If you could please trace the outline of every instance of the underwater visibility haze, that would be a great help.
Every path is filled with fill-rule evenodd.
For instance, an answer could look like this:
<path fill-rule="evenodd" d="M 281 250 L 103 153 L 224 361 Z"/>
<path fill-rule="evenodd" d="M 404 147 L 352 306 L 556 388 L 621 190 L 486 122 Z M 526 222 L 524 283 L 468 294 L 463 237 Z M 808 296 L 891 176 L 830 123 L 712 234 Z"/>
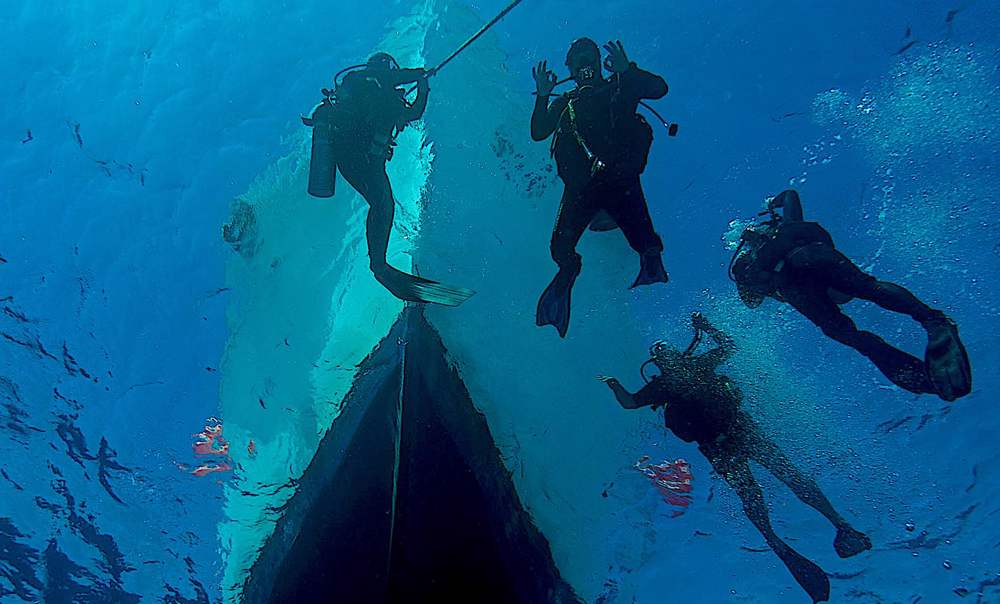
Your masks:
<path fill-rule="evenodd" d="M 0 10 L 0 414 L 0 602 L 89 603 L 463 602 L 537 604 L 1000 602 L 1000 415 L 993 407 L 1000 384 L 1000 213 L 1000 4 L 989 1 L 649 1 L 487 0 L 103 2 L 12 0 Z"/>

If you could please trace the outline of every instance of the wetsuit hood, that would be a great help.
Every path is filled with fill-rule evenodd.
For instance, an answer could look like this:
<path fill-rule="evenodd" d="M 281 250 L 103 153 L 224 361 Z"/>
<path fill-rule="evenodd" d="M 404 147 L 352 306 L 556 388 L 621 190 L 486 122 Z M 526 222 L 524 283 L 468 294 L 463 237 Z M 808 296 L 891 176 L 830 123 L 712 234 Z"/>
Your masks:
<path fill-rule="evenodd" d="M 685 367 L 690 361 L 690 356 L 685 354 L 673 347 L 661 341 L 657 341 L 650 348 L 650 360 L 655 364 L 662 374 L 667 374 Z"/>
<path fill-rule="evenodd" d="M 368 60 L 366 64 L 367 69 L 374 71 L 382 72 L 394 70 L 398 70 L 400 68 L 398 62 L 390 54 L 383 52 L 379 52 L 372 55 Z"/>

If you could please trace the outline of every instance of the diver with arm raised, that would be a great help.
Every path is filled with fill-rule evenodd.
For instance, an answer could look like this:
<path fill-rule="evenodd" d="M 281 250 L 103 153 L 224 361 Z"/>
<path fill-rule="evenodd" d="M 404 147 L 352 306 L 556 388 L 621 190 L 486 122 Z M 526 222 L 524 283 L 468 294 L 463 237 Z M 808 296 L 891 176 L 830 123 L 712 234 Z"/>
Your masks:
<path fill-rule="evenodd" d="M 566 64 L 576 85 L 574 90 L 548 102 L 558 79 L 543 60 L 533 70 L 537 94 L 530 122 L 531 137 L 537 142 L 553 136 L 552 151 L 564 189 L 550 243 L 550 253 L 559 270 L 538 301 L 536 325 L 553 325 L 564 338 L 569 326 L 572 289 L 582 267 L 582 258 L 575 247 L 587 228 L 600 214 L 606 214 L 622 231 L 631 247 L 640 255 L 640 270 L 631 287 L 669 281 L 662 260 L 663 244 L 653 225 L 639 176 L 645 169 L 653 137 L 652 128 L 636 111 L 641 100 L 662 98 L 669 89 L 662 77 L 641 69 L 629 59 L 620 41 L 610 42 L 603 47 L 608 55 L 603 65 L 612 73 L 608 79 L 603 76 L 600 48 L 591 39 L 581 38 L 574 42 L 567 53 Z"/>
<path fill-rule="evenodd" d="M 624 409 L 663 408 L 665 426 L 681 440 L 697 443 L 699 450 L 711 464 L 716 473 L 734 489 L 742 501 L 744 512 L 796 580 L 815 602 L 828 601 L 830 586 L 828 577 L 820 567 L 797 552 L 777 535 L 771 524 L 762 489 L 750 469 L 749 460 L 756 461 L 792 490 L 797 498 L 823 515 L 837 529 L 833 548 L 841 558 L 849 558 L 871 548 L 870 538 L 855 529 L 834 508 L 815 481 L 793 464 L 778 446 L 742 408 L 742 393 L 732 380 L 716 370 L 735 353 L 735 344 L 729 336 L 709 323 L 699 312 L 691 316 L 696 335 L 686 351 L 682 352 L 659 340 L 650 347 L 651 361 L 661 371 L 638 391 L 632 394 L 614 377 L 599 376 Z M 695 355 L 703 333 L 714 339 L 716 346 L 704 354 Z"/>

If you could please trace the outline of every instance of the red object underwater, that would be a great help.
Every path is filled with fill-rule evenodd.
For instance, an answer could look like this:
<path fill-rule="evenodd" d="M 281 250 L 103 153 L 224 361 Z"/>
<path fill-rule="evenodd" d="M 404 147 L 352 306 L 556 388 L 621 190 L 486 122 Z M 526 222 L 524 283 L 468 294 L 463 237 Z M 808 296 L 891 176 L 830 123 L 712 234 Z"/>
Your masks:
<path fill-rule="evenodd" d="M 662 496 L 665 502 L 675 508 L 672 512 L 673 517 L 680 517 L 692 502 L 693 478 L 690 468 L 690 464 L 684 459 L 679 459 L 675 461 L 664 461 L 658 464 L 649 464 L 650 456 L 644 456 L 633 467 L 647 476 Z"/>
<path fill-rule="evenodd" d="M 231 471 L 232 468 L 227 462 L 221 462 L 223 463 L 215 464 L 210 463 L 199 466 L 190 472 L 197 477 L 202 477 L 212 473 Z"/>
<path fill-rule="evenodd" d="M 222 459 L 217 461 L 205 462 L 189 472 L 196 477 L 203 477 L 209 474 L 230 471 L 232 467 L 229 456 L 229 443 L 223 436 L 223 426 L 221 420 L 213 417 L 208 419 L 202 431 L 192 436 L 196 439 L 192 446 L 194 454 L 198 456 L 218 456 Z"/>
<path fill-rule="evenodd" d="M 223 427 L 221 421 L 216 418 L 209 418 L 209 424 L 205 425 L 203 431 L 192 436 L 197 439 L 193 445 L 195 455 L 228 455 L 229 445 L 228 441 L 222 435 Z"/>

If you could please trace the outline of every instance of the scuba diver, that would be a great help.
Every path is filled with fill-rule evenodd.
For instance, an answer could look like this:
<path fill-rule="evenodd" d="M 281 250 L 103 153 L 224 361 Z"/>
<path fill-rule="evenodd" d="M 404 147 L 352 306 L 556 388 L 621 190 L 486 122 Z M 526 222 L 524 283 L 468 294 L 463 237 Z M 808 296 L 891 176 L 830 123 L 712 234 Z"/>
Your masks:
<path fill-rule="evenodd" d="M 400 271 L 387 263 L 387 248 L 394 217 L 395 203 L 385 164 L 392 158 L 396 137 L 409 123 L 421 118 L 426 107 L 429 89 L 428 78 L 435 72 L 420 68 L 402 69 L 390 54 L 380 52 L 373 55 L 366 64 L 350 67 L 335 75 L 333 90 L 323 89 L 324 99 L 303 123 L 313 128 L 313 134 L 308 193 L 317 197 L 334 196 L 337 170 L 368 204 L 367 239 L 371 270 L 375 277 L 391 294 L 404 301 L 435 303 L 456 307 L 474 294 L 471 290 L 449 286 Z M 417 96 L 412 103 L 407 101 L 407 92 L 399 86 L 416 83 Z M 341 82 L 336 79 L 347 71 Z"/>
<path fill-rule="evenodd" d="M 741 299 L 751 308 L 757 308 L 767 296 L 788 303 L 816 325 L 829 337 L 853 348 L 870 359 L 886 377 L 901 388 L 917 394 L 932 393 L 949 402 L 969 394 L 972 384 L 971 366 L 956 324 L 941 311 L 930 308 L 906 289 L 893 283 L 881 281 L 861 270 L 835 247 L 831 236 L 817 223 L 804 220 L 800 198 L 795 190 L 786 190 L 773 199 L 761 216 L 769 216 L 768 220 L 745 229 L 730 266 L 730 276 L 736 284 Z M 891 311 L 908 315 L 923 326 L 929 336 L 924 361 L 890 345 L 873 333 L 860 330 L 839 306 L 855 298 L 867 300 Z M 782 216 L 777 215 L 776 208 L 782 208 Z"/>
<path fill-rule="evenodd" d="M 628 59 L 621 42 L 610 42 L 603 47 L 609 54 L 603 65 L 613 74 L 607 80 L 602 76 L 601 51 L 594 41 L 583 37 L 572 44 L 566 56 L 566 63 L 577 88 L 548 103 L 558 79 L 543 60 L 533 70 L 537 96 L 531 120 L 531 137 L 538 142 L 554 135 L 552 150 L 564 190 L 550 244 L 551 255 L 558 266 L 558 272 L 539 299 L 536 316 L 537 326 L 552 325 L 565 337 L 570 319 L 571 291 L 583 263 L 575 245 L 592 222 L 594 230 L 608 230 L 609 217 L 623 232 L 630 246 L 640 254 L 640 272 L 631 287 L 669 281 L 661 259 L 663 245 L 653 226 L 640 180 L 652 142 L 652 128 L 636 111 L 641 99 L 661 99 L 669 89 L 663 78 L 641 69 Z"/>
<path fill-rule="evenodd" d="M 717 372 L 718 367 L 729 359 L 735 350 L 734 342 L 729 336 L 713 326 L 699 313 L 693 313 L 692 320 L 696 335 L 687 349 L 682 353 L 660 340 L 650 347 L 651 358 L 640 370 L 648 384 L 634 394 L 630 394 L 616 378 L 601 376 L 597 377 L 609 386 L 621 407 L 629 409 L 664 407 L 664 421 L 667 428 L 685 442 L 697 442 L 699 449 L 719 475 L 736 491 L 742 502 L 744 512 L 814 603 L 828 600 L 830 587 L 828 576 L 820 567 L 797 552 L 776 534 L 771 524 L 761 488 L 750 470 L 749 460 L 757 462 L 790 488 L 797 498 L 823 515 L 837 530 L 834 549 L 841 558 L 849 558 L 871 548 L 870 538 L 855 529 L 837 512 L 816 483 L 793 464 L 776 444 L 765 435 L 759 425 L 741 408 L 742 394 L 731 379 Z M 716 347 L 699 355 L 694 354 L 701 341 L 703 333 L 714 339 Z M 643 371 L 648 364 L 655 364 L 661 373 L 649 379 Z"/>

